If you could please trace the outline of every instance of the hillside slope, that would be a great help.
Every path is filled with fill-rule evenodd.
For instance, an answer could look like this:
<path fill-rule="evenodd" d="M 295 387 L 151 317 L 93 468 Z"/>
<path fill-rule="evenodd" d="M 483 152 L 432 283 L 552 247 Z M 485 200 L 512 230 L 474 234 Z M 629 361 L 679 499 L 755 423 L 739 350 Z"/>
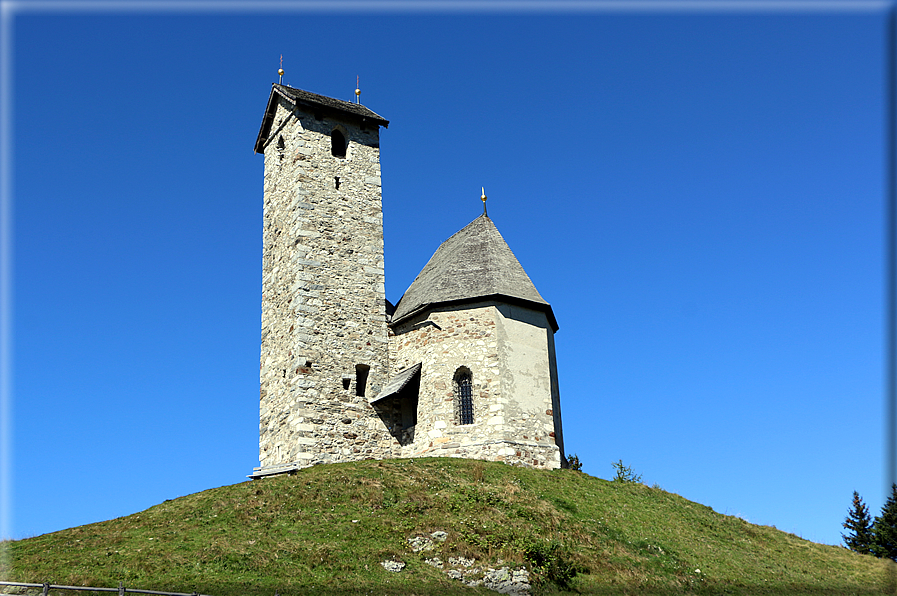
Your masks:
<path fill-rule="evenodd" d="M 614 483 L 569 470 L 541 471 L 479 461 L 435 459 L 369 461 L 312 467 L 298 473 L 218 488 L 171 500 L 129 516 L 8 543 L 13 568 L 4 580 L 113 587 L 121 580 L 127 587 L 209 594 L 215 596 L 291 596 L 295 594 L 496 594 L 482 587 L 469 588 L 423 560 L 436 556 L 445 561 L 460 556 L 477 559 L 477 565 L 535 566 L 536 591 L 556 592 L 576 568 L 566 590 L 587 594 L 663 593 L 790 594 L 888 594 L 895 565 L 837 547 L 816 544 L 769 527 L 754 525 L 669 493 L 642 485 Z M 432 550 L 414 554 L 407 539 L 439 530 L 447 532 L 447 539 Z M 399 574 L 387 571 L 379 563 L 390 558 L 407 564 Z"/>

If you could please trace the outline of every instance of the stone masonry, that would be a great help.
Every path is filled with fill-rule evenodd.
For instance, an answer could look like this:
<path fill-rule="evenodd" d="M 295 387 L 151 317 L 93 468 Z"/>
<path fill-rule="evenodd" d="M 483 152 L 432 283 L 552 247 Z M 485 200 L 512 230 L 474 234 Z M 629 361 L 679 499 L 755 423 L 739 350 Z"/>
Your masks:
<path fill-rule="evenodd" d="M 379 132 L 389 123 L 366 107 L 274 84 L 254 150 L 264 154 L 264 192 L 260 384 L 259 465 L 250 477 L 258 478 L 320 463 L 428 455 L 477 458 L 544 468 L 565 466 L 554 339 L 557 323 L 549 304 L 542 298 L 486 213 L 443 243 L 394 309 L 385 299 Z"/>
<path fill-rule="evenodd" d="M 413 444 L 403 447 L 402 456 L 451 456 L 493 460 L 544 468 L 560 468 L 563 445 L 559 430 L 560 426 L 552 333 L 545 315 L 535 310 L 513 307 L 494 300 L 458 306 L 442 306 L 394 326 L 390 344 L 392 369 L 395 373 L 417 362 L 422 363 L 417 422 Z M 474 412 L 472 424 L 460 425 L 456 407 L 456 388 L 453 384 L 454 372 L 463 367 L 471 371 Z"/>
<path fill-rule="evenodd" d="M 367 401 L 386 381 L 387 345 L 379 152 L 379 126 L 386 122 L 358 117 L 343 106 L 318 105 L 312 93 L 295 97 L 290 88 L 273 87 L 264 126 L 270 127 L 255 149 L 265 153 L 260 399 L 259 474 L 320 463 L 396 455 L 396 444 Z"/>

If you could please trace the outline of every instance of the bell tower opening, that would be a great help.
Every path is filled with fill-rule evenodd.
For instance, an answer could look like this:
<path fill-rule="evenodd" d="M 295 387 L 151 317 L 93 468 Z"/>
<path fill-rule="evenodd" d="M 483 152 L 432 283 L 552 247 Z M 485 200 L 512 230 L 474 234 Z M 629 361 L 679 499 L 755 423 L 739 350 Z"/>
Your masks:
<path fill-rule="evenodd" d="M 338 128 L 331 131 L 331 152 L 334 157 L 345 158 L 347 146 L 345 135 Z"/>

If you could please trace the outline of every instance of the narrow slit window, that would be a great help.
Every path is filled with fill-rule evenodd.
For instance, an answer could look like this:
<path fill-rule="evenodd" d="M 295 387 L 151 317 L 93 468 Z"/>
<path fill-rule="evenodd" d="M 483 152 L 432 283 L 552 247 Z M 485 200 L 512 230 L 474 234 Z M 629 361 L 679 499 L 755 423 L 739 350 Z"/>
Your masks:
<path fill-rule="evenodd" d="M 362 364 L 356 364 L 356 396 L 364 397 L 366 392 L 366 387 L 370 366 Z"/>
<path fill-rule="evenodd" d="M 457 421 L 459 425 L 468 425 L 474 423 L 474 418 L 472 388 L 472 378 L 470 370 L 462 367 L 455 373 L 455 384 Z"/>

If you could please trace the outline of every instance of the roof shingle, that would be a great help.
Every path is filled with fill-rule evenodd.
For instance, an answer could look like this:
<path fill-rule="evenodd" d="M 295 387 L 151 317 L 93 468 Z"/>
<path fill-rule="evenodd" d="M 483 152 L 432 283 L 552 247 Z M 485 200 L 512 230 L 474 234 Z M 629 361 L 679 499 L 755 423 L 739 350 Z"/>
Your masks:
<path fill-rule="evenodd" d="M 395 324 L 437 304 L 464 302 L 494 298 L 519 303 L 546 312 L 553 329 L 557 330 L 557 324 L 550 306 L 541 296 L 509 247 L 491 220 L 483 214 L 444 242 L 440 246 L 397 304 L 392 320 Z"/>
<path fill-rule="evenodd" d="M 401 392 L 415 376 L 420 374 L 423 363 L 417 363 L 395 374 L 392 378 L 383 388 L 377 396 L 371 399 L 369 403 L 373 404 L 383 399 Z"/>
<path fill-rule="evenodd" d="M 274 83 L 270 94 L 269 100 L 255 146 L 255 153 L 263 153 L 265 142 L 270 131 L 276 106 L 276 96 L 280 95 L 295 104 L 322 109 L 326 111 L 333 111 L 352 116 L 363 122 L 368 122 L 388 128 L 388 121 L 363 105 L 337 99 Z"/>

